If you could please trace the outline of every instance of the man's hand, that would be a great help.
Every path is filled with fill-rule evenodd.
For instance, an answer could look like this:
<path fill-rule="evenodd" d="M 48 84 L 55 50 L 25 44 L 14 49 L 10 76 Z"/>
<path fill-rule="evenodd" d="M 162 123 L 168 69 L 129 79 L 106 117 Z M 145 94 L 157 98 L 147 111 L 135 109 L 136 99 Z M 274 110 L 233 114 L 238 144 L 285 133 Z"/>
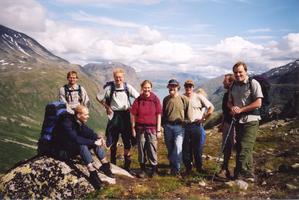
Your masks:
<path fill-rule="evenodd" d="M 110 107 L 107 107 L 106 110 L 107 115 L 111 115 L 113 111 L 112 110 Z"/>
<path fill-rule="evenodd" d="M 232 114 L 235 115 L 240 114 L 242 112 L 242 108 L 241 108 L 237 106 L 233 106 L 231 109 Z"/>
<path fill-rule="evenodd" d="M 100 138 L 95 141 L 95 145 L 100 146 L 98 147 L 102 147 L 105 143 L 104 139 L 102 138 Z"/>
<path fill-rule="evenodd" d="M 135 139 L 136 137 L 136 131 L 134 127 L 132 127 L 132 135 Z"/>
<path fill-rule="evenodd" d="M 157 131 L 157 138 L 161 138 L 162 136 L 162 132 L 161 131 Z"/>

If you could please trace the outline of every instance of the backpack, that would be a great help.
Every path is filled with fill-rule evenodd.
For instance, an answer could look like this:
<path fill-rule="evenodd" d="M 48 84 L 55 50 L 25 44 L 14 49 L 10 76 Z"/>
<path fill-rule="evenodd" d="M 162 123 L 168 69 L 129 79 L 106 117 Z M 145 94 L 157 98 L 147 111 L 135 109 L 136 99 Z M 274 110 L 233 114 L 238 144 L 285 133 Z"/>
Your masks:
<path fill-rule="evenodd" d="M 269 81 L 265 76 L 261 75 L 254 75 L 256 76 L 249 77 L 249 84 L 251 99 L 253 99 L 252 84 L 252 80 L 254 79 L 260 84 L 263 95 L 262 104 L 260 108 L 249 112 L 249 113 L 246 114 L 260 115 L 263 121 L 269 117 L 269 107 L 270 103 L 269 98 L 269 93 L 271 85 Z M 231 88 L 231 90 L 234 84 L 234 82 Z"/>
<path fill-rule="evenodd" d="M 128 89 L 127 83 L 125 81 L 124 84 L 124 89 L 120 90 L 116 90 L 115 88 L 115 84 L 114 81 L 108 81 L 110 82 L 106 82 L 106 83 L 103 87 L 104 90 L 107 86 L 110 86 L 111 87 L 110 94 L 108 99 L 106 99 L 106 104 L 110 106 L 112 99 L 114 91 L 115 92 L 121 92 L 125 91 L 127 95 L 130 106 L 131 106 L 130 95 Z"/>
<path fill-rule="evenodd" d="M 259 109 L 259 113 L 263 121 L 269 117 L 269 108 L 270 106 L 269 93 L 271 86 L 270 82 L 269 81 L 265 76 L 261 75 L 256 75 L 249 78 L 250 88 L 251 92 L 252 90 L 252 79 L 254 79 L 259 82 L 260 85 L 262 90 L 263 95 L 262 104 L 260 108 Z M 252 92 L 251 93 L 252 95 Z"/>
<path fill-rule="evenodd" d="M 53 133 L 53 131 L 55 127 L 58 120 L 62 115 L 67 113 L 66 109 L 66 105 L 64 102 L 60 101 L 56 101 L 48 104 L 47 105 L 45 109 L 44 119 L 42 127 L 41 134 L 40 138 L 38 142 L 38 154 L 41 155 L 47 155 L 51 154 L 51 148 Z"/>
<path fill-rule="evenodd" d="M 68 103 L 69 103 L 71 99 L 72 102 L 72 94 L 70 93 L 74 92 L 78 92 L 79 99 L 79 103 L 81 104 L 83 100 L 82 96 L 82 92 L 81 87 L 82 86 L 78 85 L 78 89 L 74 90 L 70 90 L 67 84 L 65 85 L 64 86 L 65 94 L 65 98 Z"/>

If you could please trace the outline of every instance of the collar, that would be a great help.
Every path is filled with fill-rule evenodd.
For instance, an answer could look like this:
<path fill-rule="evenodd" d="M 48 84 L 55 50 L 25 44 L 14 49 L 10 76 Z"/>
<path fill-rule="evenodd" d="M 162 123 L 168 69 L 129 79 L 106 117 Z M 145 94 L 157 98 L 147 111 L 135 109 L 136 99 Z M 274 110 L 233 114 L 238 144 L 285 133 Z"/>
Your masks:
<path fill-rule="evenodd" d="M 67 84 L 68 88 L 77 89 L 79 87 L 77 83 L 73 85 L 68 84 L 68 86 Z"/>
<path fill-rule="evenodd" d="M 243 80 L 245 81 L 237 81 L 237 84 L 241 85 L 246 84 L 249 82 L 249 77 L 248 76 Z"/>

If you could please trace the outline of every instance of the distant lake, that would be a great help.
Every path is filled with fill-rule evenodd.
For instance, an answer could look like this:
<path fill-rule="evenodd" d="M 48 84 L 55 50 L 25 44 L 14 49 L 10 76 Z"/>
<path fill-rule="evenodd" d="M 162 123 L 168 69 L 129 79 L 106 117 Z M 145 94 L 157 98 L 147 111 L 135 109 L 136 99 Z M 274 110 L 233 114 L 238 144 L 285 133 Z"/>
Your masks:
<path fill-rule="evenodd" d="M 153 92 L 158 96 L 161 102 L 161 104 L 165 96 L 167 96 L 169 93 L 167 88 L 166 87 L 164 88 L 160 87 L 162 88 L 153 88 Z"/>

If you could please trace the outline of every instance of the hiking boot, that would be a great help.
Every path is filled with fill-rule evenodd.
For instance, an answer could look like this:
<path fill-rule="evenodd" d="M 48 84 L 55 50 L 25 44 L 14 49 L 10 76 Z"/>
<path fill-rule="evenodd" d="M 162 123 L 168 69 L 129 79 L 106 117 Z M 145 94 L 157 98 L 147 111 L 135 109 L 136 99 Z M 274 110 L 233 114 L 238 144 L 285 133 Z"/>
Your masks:
<path fill-rule="evenodd" d="M 151 168 L 149 176 L 152 178 L 153 177 L 158 174 L 158 169 L 156 165 L 152 165 Z"/>
<path fill-rule="evenodd" d="M 207 173 L 206 170 L 203 169 L 202 166 L 196 166 L 196 171 L 199 173 L 204 174 L 202 173 Z"/>
<path fill-rule="evenodd" d="M 231 178 L 230 173 L 231 172 L 227 169 L 225 169 L 227 170 L 223 169 L 218 173 L 216 175 L 217 177 L 225 179 L 230 179 Z"/>
<path fill-rule="evenodd" d="M 179 171 L 180 170 L 172 169 L 171 168 L 170 175 L 178 177 L 182 176 L 181 175 Z"/>
<path fill-rule="evenodd" d="M 146 168 L 144 163 L 140 163 L 140 171 L 137 175 L 138 178 L 145 178 L 146 176 Z"/>
<path fill-rule="evenodd" d="M 101 171 L 106 175 L 111 178 L 115 178 L 114 174 L 112 173 L 110 163 L 109 162 L 107 163 L 103 163 L 101 167 L 98 169 Z"/>
<path fill-rule="evenodd" d="M 192 167 L 186 167 L 184 174 L 185 176 L 189 176 L 190 175 L 192 171 Z"/>
<path fill-rule="evenodd" d="M 124 169 L 129 172 L 130 172 L 131 159 L 130 156 L 126 155 L 124 157 Z"/>
<path fill-rule="evenodd" d="M 246 171 L 243 171 L 236 176 L 234 176 L 234 179 L 237 180 L 242 180 L 248 182 L 252 182 L 252 183 L 256 181 L 256 178 L 254 174 L 250 172 Z"/>
<path fill-rule="evenodd" d="M 102 182 L 99 177 L 96 171 L 90 171 L 90 175 L 89 179 L 90 177 L 90 182 L 96 190 L 98 190 L 102 188 Z"/>

